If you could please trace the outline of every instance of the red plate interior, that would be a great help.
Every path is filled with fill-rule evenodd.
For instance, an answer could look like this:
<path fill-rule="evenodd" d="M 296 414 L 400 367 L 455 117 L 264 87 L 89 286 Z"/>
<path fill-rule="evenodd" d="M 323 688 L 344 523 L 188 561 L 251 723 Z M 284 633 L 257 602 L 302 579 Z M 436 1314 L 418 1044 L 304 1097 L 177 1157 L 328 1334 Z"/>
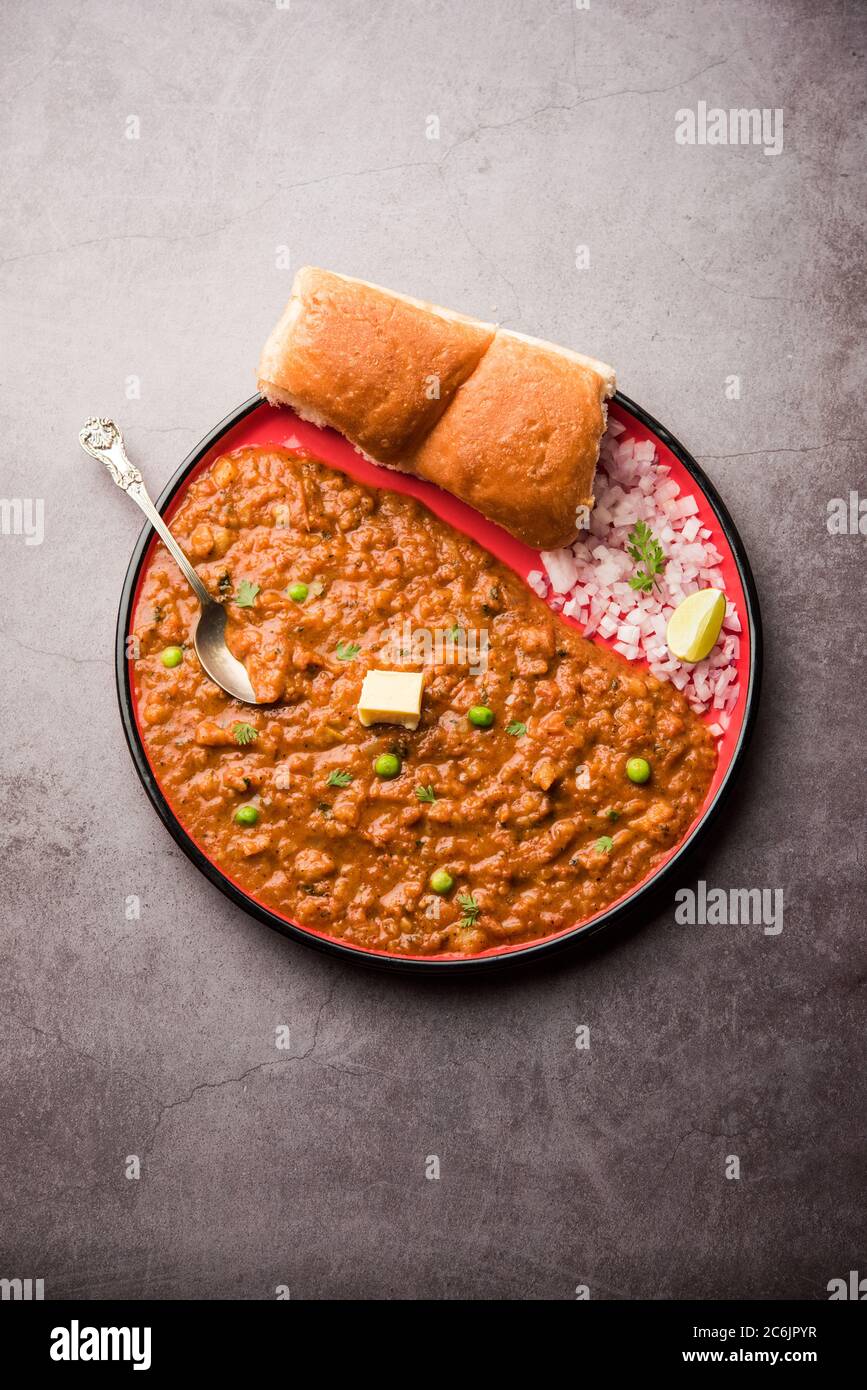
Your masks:
<path fill-rule="evenodd" d="M 277 446 L 311 455 L 367 485 L 412 495 L 453 527 L 464 532 L 525 579 L 530 571 L 542 569 L 539 553 L 514 538 L 466 504 L 432 484 L 367 462 L 342 436 L 302 421 L 289 408 L 275 408 L 263 402 L 234 424 L 230 424 L 186 475 L 163 513 L 169 522 L 191 482 L 222 454 L 245 446 Z M 660 463 L 668 465 L 671 477 L 697 500 L 701 524 L 711 531 L 711 541 L 721 554 L 727 598 L 734 603 L 742 628 L 738 663 L 739 697 L 724 735 L 718 742 L 718 765 L 702 808 L 685 835 L 641 882 L 592 917 L 549 936 L 529 942 L 494 947 L 472 959 L 516 955 L 590 926 L 622 904 L 659 875 L 692 838 L 725 783 L 741 739 L 747 711 L 751 669 L 754 656 L 750 615 L 738 564 L 716 509 L 698 482 L 661 436 L 635 416 L 622 400 L 611 403 L 610 415 L 625 426 L 628 436 L 638 441 L 654 439 Z M 197 850 L 234 889 L 269 915 L 322 942 L 332 942 L 359 955 L 403 962 L 463 961 L 467 958 L 453 955 L 425 956 L 394 956 L 354 945 L 283 916 L 244 889 L 207 855 L 204 849 L 185 831 Z M 129 683 L 134 721 L 152 776 L 177 823 L 183 828 L 183 819 L 170 802 L 148 755 L 138 709 L 130 660 Z M 144 554 L 130 610 L 128 631 L 133 631 L 143 577 L 157 545 L 153 535 Z M 596 634 L 591 640 L 604 647 L 613 645 Z M 719 714 L 712 709 L 703 718 L 713 724 Z M 580 629 L 580 624 L 559 614 L 562 621 Z"/>

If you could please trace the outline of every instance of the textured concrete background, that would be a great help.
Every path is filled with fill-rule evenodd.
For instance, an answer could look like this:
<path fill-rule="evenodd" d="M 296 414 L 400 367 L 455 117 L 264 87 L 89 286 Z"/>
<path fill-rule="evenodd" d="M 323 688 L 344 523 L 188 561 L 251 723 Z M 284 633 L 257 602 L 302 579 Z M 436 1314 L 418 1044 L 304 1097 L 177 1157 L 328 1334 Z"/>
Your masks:
<path fill-rule="evenodd" d="M 296 1297 L 570 1298 L 585 1283 L 594 1297 L 826 1297 L 827 1280 L 867 1266 L 864 1206 L 864 537 L 827 534 L 826 503 L 864 484 L 865 7 L 852 0 L 589 0 L 341 0 L 40 3 L 6 0 L 2 24 L 2 495 L 45 500 L 44 543 L 3 534 L 2 869 L 0 1276 L 44 1277 L 47 1297 L 271 1297 L 282 1284 Z M 185 859 L 159 824 L 132 770 L 117 716 L 112 663 L 115 611 L 139 516 L 76 445 L 77 428 L 94 411 L 116 414 L 155 494 L 198 438 L 253 390 L 257 351 L 305 260 L 344 270 L 594 352 L 616 364 L 623 389 L 671 426 L 707 467 L 740 525 L 761 589 L 767 640 L 766 689 L 752 757 L 729 813 L 697 870 L 711 885 L 783 888 L 785 928 L 676 926 L 672 906 L 629 937 L 502 982 L 427 985 L 354 970 L 277 937 L 230 905 Z M 784 108 L 785 150 L 677 145 L 675 111 L 708 105 Z M 576 1025 L 590 1025 L 590 1052 L 574 1048 Z M 291 1054 L 275 1049 L 277 1026 L 291 1028 Z M 436 1154 L 442 1178 L 425 1180 L 425 1157 Z M 140 1180 L 125 1177 L 127 1155 L 140 1156 Z M 126 920 L 128 896 L 141 898 L 141 920 Z M 741 1180 L 725 1179 L 730 1154 L 740 1156 Z M 741 377 L 741 399 L 725 398 L 728 376 Z"/>

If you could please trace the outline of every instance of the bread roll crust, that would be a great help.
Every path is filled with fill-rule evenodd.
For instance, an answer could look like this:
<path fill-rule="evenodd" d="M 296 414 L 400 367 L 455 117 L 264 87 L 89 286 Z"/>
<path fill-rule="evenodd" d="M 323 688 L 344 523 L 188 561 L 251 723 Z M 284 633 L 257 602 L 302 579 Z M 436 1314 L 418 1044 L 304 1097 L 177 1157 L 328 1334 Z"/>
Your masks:
<path fill-rule="evenodd" d="M 290 404 L 303 418 L 335 427 L 372 460 L 425 478 L 457 495 L 529 545 L 552 550 L 573 540 L 580 529 L 579 508 L 592 506 L 592 483 L 606 419 L 605 401 L 616 387 L 613 369 L 596 360 L 369 284 L 308 266 L 297 273 L 289 305 L 266 343 L 259 366 L 259 388 L 270 402 Z"/>
<path fill-rule="evenodd" d="M 450 406 L 411 460 L 412 471 L 454 492 L 490 518 L 539 549 L 555 549 L 573 540 L 579 531 L 578 508 L 593 506 L 592 483 L 605 421 L 601 379 L 593 371 L 576 368 L 564 355 L 539 349 L 507 332 L 499 332 L 474 373 L 457 392 Z"/>
<path fill-rule="evenodd" d="M 458 387 L 470 376 L 493 338 L 494 327 L 440 311 L 357 280 L 307 266 L 298 272 L 287 308 L 265 347 L 259 369 L 260 387 L 269 399 L 300 403 L 308 418 L 334 426 L 373 460 L 395 466 L 420 443 L 446 409 Z"/>

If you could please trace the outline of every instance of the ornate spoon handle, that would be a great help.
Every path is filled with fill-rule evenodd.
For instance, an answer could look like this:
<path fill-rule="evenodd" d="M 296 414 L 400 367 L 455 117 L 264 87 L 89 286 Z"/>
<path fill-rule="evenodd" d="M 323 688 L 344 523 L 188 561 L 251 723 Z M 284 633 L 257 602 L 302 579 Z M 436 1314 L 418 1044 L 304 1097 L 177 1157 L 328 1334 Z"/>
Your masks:
<path fill-rule="evenodd" d="M 177 543 L 154 506 L 144 485 L 140 471 L 128 458 L 120 429 L 112 419 L 93 417 L 86 422 L 79 434 L 79 442 L 84 451 L 105 465 L 114 482 L 130 496 L 147 518 L 172 556 L 204 607 L 214 602 L 198 575 Z"/>

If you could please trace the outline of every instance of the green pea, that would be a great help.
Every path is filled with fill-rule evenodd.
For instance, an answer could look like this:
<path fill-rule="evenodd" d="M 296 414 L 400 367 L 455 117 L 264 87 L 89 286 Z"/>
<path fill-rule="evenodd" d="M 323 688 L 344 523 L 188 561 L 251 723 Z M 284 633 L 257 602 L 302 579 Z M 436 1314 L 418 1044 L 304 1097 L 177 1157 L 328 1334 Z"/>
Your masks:
<path fill-rule="evenodd" d="M 647 782 L 651 774 L 651 768 L 649 763 L 644 759 L 639 757 L 635 757 L 628 760 L 626 767 L 627 776 L 633 783 L 642 784 Z"/>
<path fill-rule="evenodd" d="M 241 826 L 248 827 L 253 826 L 258 822 L 259 816 L 259 811 L 256 806 L 248 804 L 238 808 L 234 816 L 235 823 Z"/>
<path fill-rule="evenodd" d="M 494 723 L 494 713 L 489 707 L 482 705 L 478 705 L 470 708 L 468 715 L 469 722 L 476 727 L 483 728 L 488 728 Z"/>
<path fill-rule="evenodd" d="M 441 868 L 432 872 L 429 879 L 429 885 L 432 891 L 438 894 L 445 894 L 449 892 L 454 884 L 454 880 L 451 874 L 446 870 Z"/>
<path fill-rule="evenodd" d="M 167 668 L 174 668 L 181 664 L 183 660 L 183 651 L 181 647 L 177 646 L 170 646 L 162 651 L 161 656 L 162 664 Z"/>
<path fill-rule="evenodd" d="M 303 603 L 308 596 L 309 588 L 307 584 L 303 582 L 296 582 L 289 587 L 287 591 L 289 598 L 299 604 Z"/>
<path fill-rule="evenodd" d="M 401 761 L 399 757 L 392 753 L 386 753 L 379 756 L 374 763 L 374 769 L 377 776 L 384 779 L 392 779 L 401 773 Z"/>

